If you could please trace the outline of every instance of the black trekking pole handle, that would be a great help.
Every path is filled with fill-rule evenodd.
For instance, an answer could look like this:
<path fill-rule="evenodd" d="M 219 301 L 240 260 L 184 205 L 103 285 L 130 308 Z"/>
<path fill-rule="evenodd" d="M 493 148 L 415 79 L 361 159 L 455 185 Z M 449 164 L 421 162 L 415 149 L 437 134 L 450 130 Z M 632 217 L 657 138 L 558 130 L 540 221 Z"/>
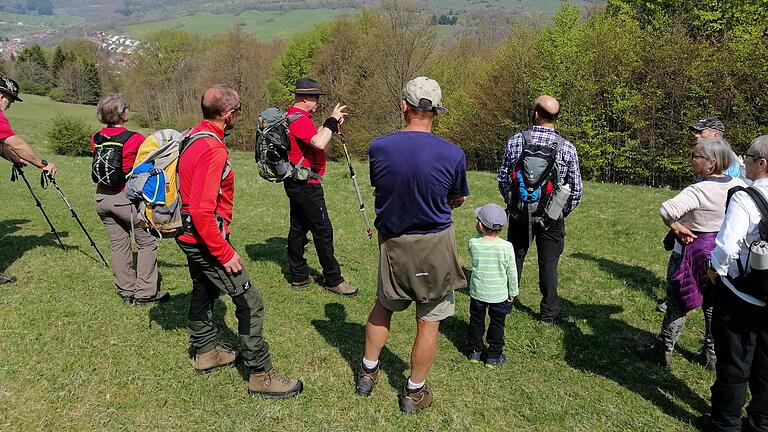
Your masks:
<path fill-rule="evenodd" d="M 54 235 L 62 250 L 66 250 L 55 228 L 38 198 L 34 192 L 22 169 L 24 165 L 20 163 L 14 163 L 12 168 L 11 181 L 14 182 L 18 180 L 18 176 L 22 178 L 34 200 L 36 205 L 43 215 L 51 231 Z"/>
<path fill-rule="evenodd" d="M 356 178 L 356 174 L 352 165 L 346 144 L 346 141 L 340 123 L 337 127 L 337 134 L 340 138 L 348 165 L 353 185 L 358 201 L 360 210 L 366 229 L 366 233 L 369 238 L 373 238 L 373 232 L 371 228 L 369 219 L 368 218 L 360 188 Z"/>
<path fill-rule="evenodd" d="M 82 223 L 80 219 L 67 198 L 53 176 L 49 176 L 45 171 L 41 171 L 41 186 L 45 184 L 44 189 L 47 188 L 48 182 L 54 185 L 54 187 L 62 198 L 69 210 L 71 215 L 76 221 L 97 253 L 102 261 L 104 265 L 108 267 L 108 264 L 97 246 L 95 242 Z"/>

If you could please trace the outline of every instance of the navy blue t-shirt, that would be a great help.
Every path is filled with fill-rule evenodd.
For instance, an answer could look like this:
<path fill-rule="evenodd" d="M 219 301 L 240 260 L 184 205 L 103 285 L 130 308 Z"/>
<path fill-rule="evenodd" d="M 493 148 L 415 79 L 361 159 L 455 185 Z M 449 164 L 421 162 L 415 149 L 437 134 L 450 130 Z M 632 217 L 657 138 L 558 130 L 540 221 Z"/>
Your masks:
<path fill-rule="evenodd" d="M 466 165 L 464 152 L 456 145 L 427 132 L 399 131 L 374 139 L 369 148 L 371 185 L 376 189 L 375 205 L 376 213 L 375 226 L 379 232 L 390 235 L 435 233 L 448 228 L 452 223 L 449 196 L 469 196 L 469 190 L 466 175 Z"/>

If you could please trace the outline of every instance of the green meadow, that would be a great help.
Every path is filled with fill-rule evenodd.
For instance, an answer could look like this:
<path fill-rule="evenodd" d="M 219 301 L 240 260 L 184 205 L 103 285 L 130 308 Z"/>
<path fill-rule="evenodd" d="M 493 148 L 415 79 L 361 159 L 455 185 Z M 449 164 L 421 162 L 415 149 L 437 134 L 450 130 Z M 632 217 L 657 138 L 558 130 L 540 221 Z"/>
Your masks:
<path fill-rule="evenodd" d="M 457 314 L 441 323 L 438 357 L 428 379 L 436 397 L 432 408 L 409 418 L 399 413 L 396 396 L 405 381 L 415 328 L 413 309 L 395 315 L 390 342 L 382 357 L 383 377 L 370 399 L 354 395 L 354 377 L 362 354 L 364 324 L 375 297 L 377 245 L 365 235 L 346 164 L 330 162 L 324 188 L 335 232 L 337 256 L 345 276 L 361 290 L 355 298 L 341 298 L 315 284 L 294 293 L 285 278 L 289 204 L 281 186 L 260 180 L 250 152 L 233 152 L 236 192 L 232 239 L 266 304 L 265 334 L 277 369 L 305 381 L 305 392 L 294 399 L 275 401 L 251 398 L 246 393 L 247 375 L 235 368 L 203 376 L 194 374 L 187 350 L 186 316 L 191 287 L 183 255 L 172 241 L 163 241 L 158 249 L 162 288 L 172 293 L 171 301 L 145 309 L 123 305 L 116 294 L 110 270 L 103 266 L 54 189 L 40 190 L 35 169 L 25 170 L 67 248 L 60 250 L 23 183 L 0 182 L 0 271 L 18 276 L 18 283 L 0 286 L 0 431 L 85 431 L 312 430 L 325 431 L 420 430 L 617 431 L 694 431 L 696 418 L 709 409 L 709 389 L 715 375 L 692 362 L 704 326 L 700 312 L 693 312 L 669 371 L 635 358 L 631 348 L 652 338 L 663 317 L 653 309 L 663 294 L 667 255 L 659 243 L 665 231 L 656 209 L 675 191 L 587 182 L 583 204 L 567 219 L 566 248 L 560 264 L 560 290 L 567 319 L 561 327 L 541 326 L 535 319 L 539 298 L 535 249 L 527 260 L 519 295 L 524 306 L 509 314 L 506 330 L 508 364 L 494 371 L 469 364 L 465 355 L 469 297 L 465 289 L 457 293 Z M 94 208 L 89 159 L 50 155 L 43 131 L 58 111 L 85 117 L 96 127 L 92 107 L 53 104 L 44 99 L 29 96 L 6 113 L 19 134 L 29 139 L 42 154 L 60 166 L 59 182 L 101 250 L 108 256 L 108 241 Z M 461 262 L 470 265 L 466 244 L 474 233 L 474 208 L 489 202 L 501 203 L 493 172 L 469 172 L 471 199 L 453 213 Z M 215 317 L 222 341 L 236 344 L 234 306 L 225 295 L 216 302 Z M 366 162 L 355 163 L 371 217 L 373 205 Z M 312 270 L 321 271 L 311 242 L 306 251 Z M 10 165 L 0 163 L 0 171 L 10 173 Z"/>

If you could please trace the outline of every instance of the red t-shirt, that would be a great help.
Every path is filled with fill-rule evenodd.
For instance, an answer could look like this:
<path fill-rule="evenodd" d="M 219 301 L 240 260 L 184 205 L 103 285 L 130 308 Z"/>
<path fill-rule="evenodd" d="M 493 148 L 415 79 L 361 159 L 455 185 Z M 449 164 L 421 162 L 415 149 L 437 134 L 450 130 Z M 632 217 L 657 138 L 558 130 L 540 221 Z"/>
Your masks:
<path fill-rule="evenodd" d="M 216 219 L 217 215 L 224 220 L 224 232 L 228 235 L 233 212 L 234 184 L 234 172 L 230 169 L 226 177 L 221 179 L 226 167 L 231 164 L 226 146 L 218 140 L 206 137 L 195 141 L 181 156 L 178 163 L 179 184 L 182 203 L 182 211 L 190 214 L 195 230 L 195 235 L 185 234 L 178 237 L 179 241 L 190 244 L 204 244 L 215 258 L 222 264 L 229 262 L 236 253 L 222 234 Z M 224 133 L 220 127 L 206 119 L 191 130 L 191 134 L 202 131 L 213 132 L 223 141 Z"/>
<path fill-rule="evenodd" d="M 140 146 L 146 138 L 141 133 L 135 132 L 124 145 L 122 151 L 122 167 L 125 174 L 128 174 L 132 169 Z M 100 130 L 99 134 L 109 137 L 118 135 L 128 130 L 124 127 L 105 127 Z M 105 185 L 98 185 L 102 188 L 119 190 L 120 191 L 124 190 L 124 185 L 122 186 L 113 188 Z M 95 150 L 94 137 L 92 135 L 90 143 L 92 154 Z"/>
<path fill-rule="evenodd" d="M 291 145 L 288 155 L 289 161 L 293 164 L 297 164 L 303 155 L 305 159 L 302 162 L 302 166 L 310 167 L 315 173 L 321 176 L 324 175 L 326 167 L 326 160 L 325 151 L 314 148 L 309 144 L 311 140 L 318 132 L 314 124 L 311 119 L 311 114 L 294 106 L 290 106 L 287 111 L 286 118 L 297 113 L 303 114 L 291 123 L 288 128 L 288 135 Z M 319 184 L 320 182 L 311 178 L 308 182 Z"/>
<path fill-rule="evenodd" d="M 12 129 L 6 117 L 2 111 L 0 111 L 0 140 L 3 140 L 12 136 L 16 135 Z"/>

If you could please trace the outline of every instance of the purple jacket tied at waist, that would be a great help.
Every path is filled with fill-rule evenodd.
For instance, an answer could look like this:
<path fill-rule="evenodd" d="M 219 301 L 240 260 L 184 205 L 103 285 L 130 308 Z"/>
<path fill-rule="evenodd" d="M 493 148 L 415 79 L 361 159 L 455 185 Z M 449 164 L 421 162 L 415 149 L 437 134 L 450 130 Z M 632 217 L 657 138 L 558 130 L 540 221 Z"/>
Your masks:
<path fill-rule="evenodd" d="M 703 301 L 703 293 L 709 291 L 712 287 L 707 275 L 707 271 L 712 250 L 714 249 L 717 232 L 711 232 L 707 233 L 696 233 L 697 237 L 693 242 L 685 246 L 681 263 L 672 276 L 672 282 L 678 287 L 678 295 L 685 313 L 697 308 L 701 306 Z"/>

